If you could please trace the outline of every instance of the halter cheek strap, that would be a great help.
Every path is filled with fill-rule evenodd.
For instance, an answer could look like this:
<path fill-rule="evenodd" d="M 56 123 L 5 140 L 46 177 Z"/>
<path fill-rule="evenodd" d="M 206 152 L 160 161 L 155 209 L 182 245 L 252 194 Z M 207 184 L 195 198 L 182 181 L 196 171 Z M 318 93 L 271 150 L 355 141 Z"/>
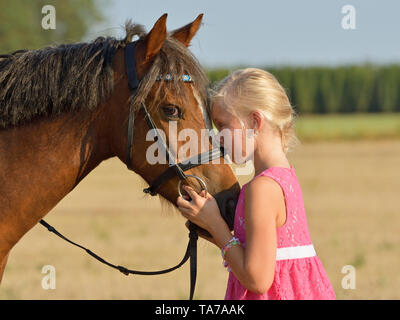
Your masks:
<path fill-rule="evenodd" d="M 136 42 L 131 42 L 126 45 L 125 50 L 125 59 L 126 69 L 128 76 L 128 80 L 129 86 L 131 91 L 136 91 L 140 83 L 138 78 L 137 77 L 136 63 L 134 57 L 135 47 L 137 42 L 135 41 Z"/>

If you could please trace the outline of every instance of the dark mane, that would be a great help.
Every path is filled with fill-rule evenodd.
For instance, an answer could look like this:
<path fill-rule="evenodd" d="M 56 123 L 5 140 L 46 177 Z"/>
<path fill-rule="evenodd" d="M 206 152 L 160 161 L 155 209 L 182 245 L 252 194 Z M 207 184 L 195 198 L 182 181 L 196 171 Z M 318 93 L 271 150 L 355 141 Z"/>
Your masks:
<path fill-rule="evenodd" d="M 53 46 L 49 46 L 38 50 L 20 50 L 8 55 L 0 55 L 0 129 L 27 123 L 34 119 L 69 112 L 79 111 L 86 108 L 92 111 L 112 94 L 114 88 L 112 63 L 115 52 L 120 47 L 124 47 L 135 36 L 144 37 L 146 33 L 143 26 L 129 21 L 125 24 L 126 35 L 123 40 L 112 37 L 99 37 L 91 42 Z M 186 72 L 191 75 L 202 100 L 206 106 L 208 80 L 206 74 L 190 51 L 178 41 L 169 35 L 149 71 L 141 83 L 135 97 L 131 97 L 135 105 L 144 100 L 156 80 L 158 74 L 170 73 L 174 75 L 179 75 Z M 177 95 L 185 95 L 183 83 L 178 78 L 165 84 L 169 87 L 173 87 Z"/>

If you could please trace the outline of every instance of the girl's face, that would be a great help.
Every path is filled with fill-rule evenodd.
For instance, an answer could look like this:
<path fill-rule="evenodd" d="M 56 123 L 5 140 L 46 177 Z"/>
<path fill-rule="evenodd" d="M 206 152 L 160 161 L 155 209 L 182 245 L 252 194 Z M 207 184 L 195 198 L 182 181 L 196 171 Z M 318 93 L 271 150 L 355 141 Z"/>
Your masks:
<path fill-rule="evenodd" d="M 238 118 L 227 110 L 222 102 L 217 101 L 213 103 L 212 110 L 212 119 L 219 132 L 217 136 L 221 145 L 229 155 L 233 162 L 237 164 L 242 164 L 249 160 L 254 152 L 254 137 L 251 129 L 246 128 L 247 126 L 247 121 L 243 120 L 245 127 L 243 127 Z"/>

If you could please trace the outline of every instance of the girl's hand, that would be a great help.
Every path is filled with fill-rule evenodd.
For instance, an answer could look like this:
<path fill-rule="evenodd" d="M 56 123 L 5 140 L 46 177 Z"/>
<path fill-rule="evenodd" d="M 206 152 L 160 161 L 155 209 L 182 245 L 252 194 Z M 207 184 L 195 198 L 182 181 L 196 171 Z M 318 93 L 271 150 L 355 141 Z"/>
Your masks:
<path fill-rule="evenodd" d="M 183 216 L 195 224 L 211 233 L 211 229 L 214 228 L 214 229 L 220 224 L 225 222 L 222 217 L 220 213 L 218 205 L 215 199 L 211 194 L 207 193 L 206 197 L 204 189 L 198 194 L 189 186 L 184 185 L 183 188 L 188 193 L 192 200 L 193 201 L 188 201 L 181 197 L 178 197 L 176 202 L 179 210 Z"/>

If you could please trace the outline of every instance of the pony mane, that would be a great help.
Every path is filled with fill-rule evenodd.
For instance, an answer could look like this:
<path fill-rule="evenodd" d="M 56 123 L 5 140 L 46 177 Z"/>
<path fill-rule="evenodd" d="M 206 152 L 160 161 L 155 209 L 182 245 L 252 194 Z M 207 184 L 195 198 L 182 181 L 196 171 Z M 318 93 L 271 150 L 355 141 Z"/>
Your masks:
<path fill-rule="evenodd" d="M 113 58 L 117 48 L 124 48 L 136 35 L 141 39 L 147 34 L 143 26 L 128 20 L 125 24 L 125 30 L 126 34 L 124 39 L 117 39 L 113 37 L 99 37 L 91 42 L 87 42 L 49 46 L 36 50 L 19 50 L 10 54 L 0 55 L 0 129 L 26 124 L 36 119 L 60 114 L 66 112 L 76 112 L 83 109 L 94 110 L 111 96 L 114 88 L 113 73 Z M 156 81 L 158 74 L 170 73 L 174 75 L 189 73 L 193 79 L 202 100 L 207 106 L 208 96 L 208 78 L 197 60 L 188 49 L 169 34 L 150 69 L 142 80 L 136 93 L 130 100 L 136 105 L 143 101 Z M 165 83 L 167 87 L 174 89 L 177 95 L 186 95 L 182 81 L 174 79 Z"/>

